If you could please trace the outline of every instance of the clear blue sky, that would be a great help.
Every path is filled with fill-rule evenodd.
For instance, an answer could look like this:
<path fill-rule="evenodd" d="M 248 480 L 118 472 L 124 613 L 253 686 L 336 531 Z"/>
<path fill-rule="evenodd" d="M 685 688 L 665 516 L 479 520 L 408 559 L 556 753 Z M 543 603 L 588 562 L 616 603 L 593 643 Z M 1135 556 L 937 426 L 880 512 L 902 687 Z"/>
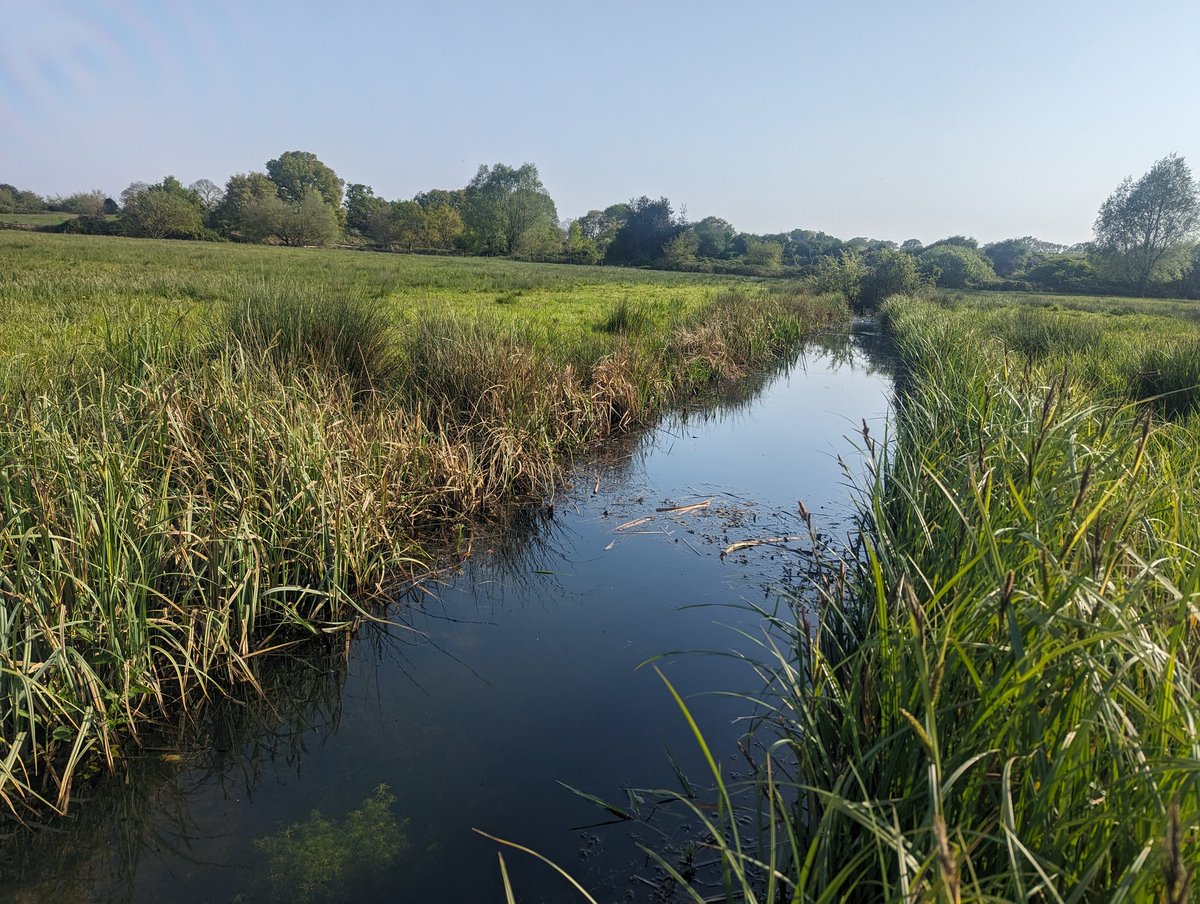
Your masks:
<path fill-rule="evenodd" d="M 692 2 L 307 2 L 300 0 L 0 0 L 0 179 L 47 195 L 99 187 L 114 196 L 129 183 L 173 174 L 186 182 L 257 169 L 284 150 L 312 150 L 348 181 L 370 183 L 385 198 L 406 198 L 428 187 L 462 187 L 481 163 L 534 161 L 565 219 L 637 195 L 667 195 L 694 220 L 715 213 L 750 232 L 816 227 L 836 235 L 925 240 L 962 232 L 986 241 L 1025 233 L 1065 243 L 1088 239 L 1097 206 L 1126 174 L 1140 174 L 1169 151 L 1182 154 L 1200 172 L 1200 3 L 1195 0 L 1012 0 L 1003 3 L 827 0 Z"/>

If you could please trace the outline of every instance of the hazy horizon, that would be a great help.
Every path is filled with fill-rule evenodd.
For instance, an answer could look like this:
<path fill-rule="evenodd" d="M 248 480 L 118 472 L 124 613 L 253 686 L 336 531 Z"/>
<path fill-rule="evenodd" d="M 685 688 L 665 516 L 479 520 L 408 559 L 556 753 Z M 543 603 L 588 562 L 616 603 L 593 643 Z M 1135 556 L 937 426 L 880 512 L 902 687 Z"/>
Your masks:
<path fill-rule="evenodd" d="M 69 0 L 52 5 L 0 0 L 10 39 L 0 62 L 0 180 L 47 195 L 100 188 L 115 198 L 132 181 L 226 179 L 290 150 L 312 150 L 348 182 L 365 182 L 388 199 L 465 185 L 480 164 L 534 162 L 563 219 L 641 195 L 667 196 L 693 220 L 720 215 L 742 231 L 764 233 L 806 228 L 838 235 L 927 242 L 961 232 L 985 242 L 1029 234 L 1065 245 L 1089 239 L 1097 208 L 1123 177 L 1142 173 L 1171 151 L 1200 164 L 1195 85 L 1200 83 L 1200 3 L 1008 3 L 1002 13 L 957 3 L 762 4 L 738 13 L 718 4 L 611 4 L 595 9 L 534 2 L 507 10 L 470 4 L 346 5 L 214 2 L 199 9 L 134 0 L 98 4 Z"/>

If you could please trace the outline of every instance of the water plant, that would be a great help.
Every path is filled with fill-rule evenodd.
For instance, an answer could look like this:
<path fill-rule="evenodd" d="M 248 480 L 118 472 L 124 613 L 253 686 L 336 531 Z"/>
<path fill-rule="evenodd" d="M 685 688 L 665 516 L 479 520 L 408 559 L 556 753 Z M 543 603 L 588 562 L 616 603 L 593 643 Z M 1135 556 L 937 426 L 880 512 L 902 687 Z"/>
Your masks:
<path fill-rule="evenodd" d="M 380 784 L 361 804 L 338 821 L 331 821 L 315 809 L 308 818 L 254 841 L 254 848 L 265 857 L 264 873 L 271 900 L 307 903 L 345 899 L 347 883 L 392 867 L 408 851 L 409 842 L 404 832 L 407 821 L 398 821 L 392 811 L 397 799 L 386 784 Z"/>

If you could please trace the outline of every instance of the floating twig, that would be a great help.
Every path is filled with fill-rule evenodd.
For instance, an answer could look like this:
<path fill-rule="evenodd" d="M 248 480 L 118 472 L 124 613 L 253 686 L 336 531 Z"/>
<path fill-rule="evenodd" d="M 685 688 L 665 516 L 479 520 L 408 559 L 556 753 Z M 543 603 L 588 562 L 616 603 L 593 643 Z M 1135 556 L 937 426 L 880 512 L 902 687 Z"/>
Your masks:
<path fill-rule="evenodd" d="M 706 508 L 711 504 L 711 499 L 700 502 L 691 504 L 656 508 L 655 512 L 662 513 L 684 513 L 700 509 Z"/>
<path fill-rule="evenodd" d="M 723 557 L 739 550 L 765 545 L 773 545 L 777 546 L 790 542 L 797 542 L 806 538 L 799 536 L 784 536 L 782 537 L 776 537 L 738 541 L 731 544 L 724 548 L 721 554 Z"/>
<path fill-rule="evenodd" d="M 622 531 L 634 527 L 642 525 L 654 520 L 654 516 L 652 515 L 631 520 L 615 527 L 614 531 Z"/>

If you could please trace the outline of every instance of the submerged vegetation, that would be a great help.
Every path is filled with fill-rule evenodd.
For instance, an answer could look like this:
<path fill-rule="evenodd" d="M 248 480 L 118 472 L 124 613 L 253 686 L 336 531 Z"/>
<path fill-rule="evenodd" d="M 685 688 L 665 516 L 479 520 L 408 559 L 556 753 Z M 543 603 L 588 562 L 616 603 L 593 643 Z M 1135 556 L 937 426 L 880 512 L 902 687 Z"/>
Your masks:
<path fill-rule="evenodd" d="M 645 423 L 666 405 L 763 366 L 846 312 L 838 303 L 742 281 L 583 279 L 506 263 L 396 263 L 360 265 L 353 256 L 280 258 L 292 272 L 253 272 L 264 260 L 256 249 L 159 249 L 143 259 L 148 243 L 89 241 L 85 258 L 70 238 L 0 239 L 9 278 L 0 293 L 10 315 L 1 343 L 14 352 L 0 386 L 0 802 L 14 814 L 66 807 L 80 771 L 116 763 L 147 725 L 173 717 L 235 684 L 257 682 L 260 657 L 310 637 L 351 629 L 404 579 L 431 562 L 432 550 L 515 502 L 545 500 L 574 454 L 617 430 Z M 626 296 L 635 298 L 638 329 L 610 327 Z M 517 288 L 529 288 L 514 305 L 492 303 Z M 213 275 L 214 261 L 236 272 Z"/>
<path fill-rule="evenodd" d="M 268 860 L 265 869 L 271 900 L 314 904 L 321 901 L 346 900 L 346 881 L 388 869 L 409 849 L 409 843 L 404 831 L 407 821 L 399 822 L 392 812 L 396 799 L 385 784 L 381 784 L 361 804 L 338 821 L 331 821 L 315 809 L 306 820 L 289 826 L 272 835 L 254 840 L 254 848 Z"/>
<path fill-rule="evenodd" d="M 894 297 L 883 311 L 907 374 L 897 401 L 892 436 L 861 435 L 870 466 L 869 484 L 861 488 L 863 531 L 860 548 L 847 559 L 825 559 L 816 621 L 808 598 L 761 614 L 766 626 L 755 674 L 763 681 L 753 747 L 757 766 L 751 779 L 733 782 L 705 746 L 716 787 L 715 808 L 673 794 L 705 830 L 720 867 L 716 899 L 661 859 L 691 900 L 1191 901 L 1200 857 L 1200 665 L 1195 654 L 1200 637 L 1200 437 L 1195 322 L 1136 314 L 1116 319 L 1097 301 L 1091 310 L 1016 309 L 947 298 L 938 303 Z"/>

